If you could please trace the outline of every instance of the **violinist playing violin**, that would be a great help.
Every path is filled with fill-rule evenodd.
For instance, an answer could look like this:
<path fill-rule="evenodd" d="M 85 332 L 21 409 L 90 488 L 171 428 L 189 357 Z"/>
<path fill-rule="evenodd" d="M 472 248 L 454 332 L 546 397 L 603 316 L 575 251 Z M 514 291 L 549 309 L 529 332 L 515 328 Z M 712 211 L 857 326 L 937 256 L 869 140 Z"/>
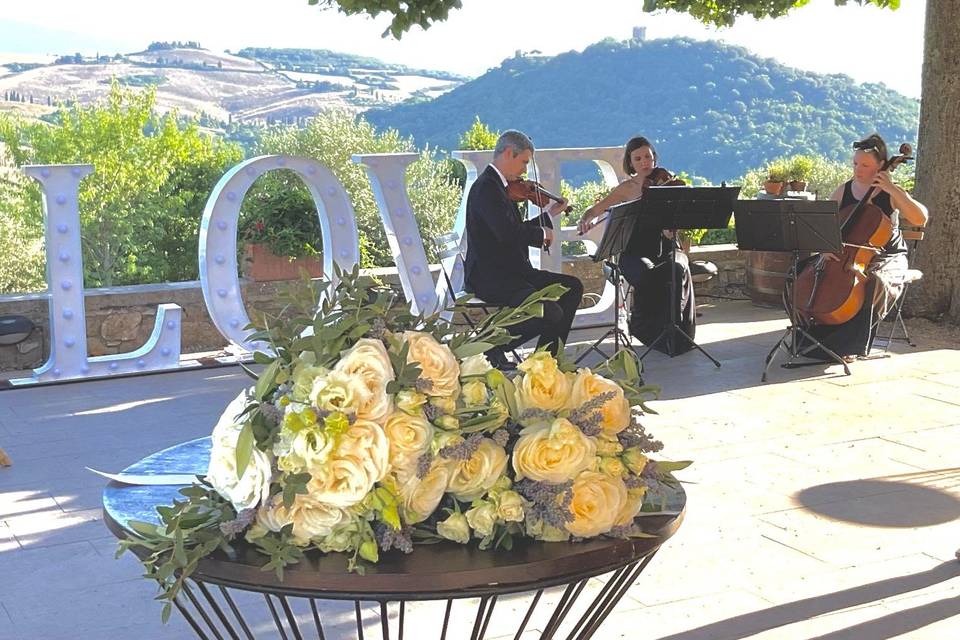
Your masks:
<path fill-rule="evenodd" d="M 830 199 L 838 202 L 842 218 L 847 210 L 852 209 L 872 191 L 865 203 L 875 205 L 892 223 L 892 235 L 886 244 L 875 251 L 865 270 L 866 282 L 865 300 L 859 311 L 850 319 L 839 324 L 813 323 L 807 331 L 825 346 L 847 361 L 867 355 L 871 349 L 874 325 L 885 316 L 903 290 L 903 275 L 907 268 L 907 246 L 899 229 L 899 218 L 912 225 L 924 226 L 929 218 L 927 208 L 891 180 L 890 172 L 882 169 L 888 161 L 888 151 L 884 140 L 876 133 L 865 139 L 854 143 L 853 177 L 835 190 Z M 798 271 L 802 274 L 805 267 L 814 265 L 818 255 L 801 262 Z M 823 253 L 822 260 L 841 261 L 843 256 Z M 819 348 L 803 354 L 812 357 L 824 357 Z"/>
<path fill-rule="evenodd" d="M 619 255 L 619 266 L 624 276 L 633 288 L 633 302 L 630 318 L 630 333 L 645 344 L 652 344 L 670 321 L 670 253 L 675 252 L 676 287 L 674 301 L 678 325 L 692 340 L 695 336 L 696 322 L 696 308 L 689 260 L 682 250 L 675 233 L 671 231 L 655 232 L 636 226 L 626 249 Z M 657 152 L 649 140 L 637 135 L 626 142 L 622 161 L 624 173 L 630 176 L 586 211 L 579 222 L 579 232 L 583 234 L 593 227 L 609 208 L 641 197 L 648 186 L 683 184 L 657 165 Z M 672 356 L 689 350 L 693 346 L 688 340 L 660 340 L 653 347 Z"/>
<path fill-rule="evenodd" d="M 561 198 L 556 200 L 537 218 L 523 221 L 518 204 L 508 196 L 508 185 L 523 178 L 535 150 L 530 139 L 521 132 L 509 129 L 499 137 L 494 150 L 494 158 L 473 184 L 468 195 L 466 210 L 467 253 L 464 264 L 466 290 L 492 304 L 516 307 L 538 290 L 555 283 L 561 283 L 567 290 L 557 302 L 547 301 L 543 303 L 543 315 L 508 328 L 517 338 L 508 345 L 491 350 L 487 355 L 493 365 L 502 368 L 510 367 L 504 353 L 539 335 L 538 347 L 545 346 L 556 356 L 560 341 L 566 341 L 583 293 L 582 283 L 574 276 L 535 269 L 529 261 L 529 246 L 560 251 L 559 242 L 555 236 L 551 216 L 557 216 L 567 208 L 567 202 Z M 547 203 L 542 200 L 535 202 L 542 207 Z"/>

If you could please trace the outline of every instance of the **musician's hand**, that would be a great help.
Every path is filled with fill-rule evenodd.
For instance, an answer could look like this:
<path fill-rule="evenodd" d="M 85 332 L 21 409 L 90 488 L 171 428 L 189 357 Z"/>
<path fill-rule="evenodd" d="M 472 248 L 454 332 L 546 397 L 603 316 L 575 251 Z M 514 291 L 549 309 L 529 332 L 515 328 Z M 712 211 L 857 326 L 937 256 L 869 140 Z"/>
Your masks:
<path fill-rule="evenodd" d="M 585 215 L 581 219 L 578 224 L 578 233 L 582 235 L 586 234 L 594 225 L 595 218 Z"/>
<path fill-rule="evenodd" d="M 895 194 L 898 188 L 893 182 L 891 177 L 888 171 L 880 171 L 874 178 L 872 185 L 885 192 L 891 195 Z"/>
<path fill-rule="evenodd" d="M 548 248 L 552 245 L 554 237 L 554 233 L 553 229 L 548 228 L 544 228 L 544 238 L 543 243 L 544 247 Z"/>
<path fill-rule="evenodd" d="M 547 211 L 551 216 L 556 216 L 562 213 L 568 205 L 567 199 L 562 199 L 559 201 L 553 201 Z"/>
<path fill-rule="evenodd" d="M 841 259 L 839 255 L 832 253 L 822 253 L 821 256 L 825 259 L 831 261 L 840 261 Z"/>

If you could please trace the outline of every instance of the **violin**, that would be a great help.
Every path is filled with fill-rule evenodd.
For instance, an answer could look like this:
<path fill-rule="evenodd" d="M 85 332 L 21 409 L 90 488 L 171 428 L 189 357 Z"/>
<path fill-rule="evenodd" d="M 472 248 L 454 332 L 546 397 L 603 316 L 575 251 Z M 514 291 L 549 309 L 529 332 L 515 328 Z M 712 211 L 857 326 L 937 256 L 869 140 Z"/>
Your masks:
<path fill-rule="evenodd" d="M 564 200 L 562 197 L 555 195 L 543 188 L 541 184 L 535 181 L 519 179 L 507 183 L 507 192 L 509 199 L 515 202 L 521 202 L 528 201 L 542 209 L 549 205 L 550 201 L 560 202 Z M 570 213 L 573 209 L 572 205 L 568 205 L 563 211 L 565 213 Z"/>
<path fill-rule="evenodd" d="M 644 180 L 643 189 L 652 186 L 685 186 L 686 182 L 682 179 L 678 178 L 662 167 L 655 167 L 649 175 Z"/>
<path fill-rule="evenodd" d="M 872 184 L 862 199 L 855 204 L 850 205 L 839 211 L 843 249 L 838 260 L 828 260 L 821 256 L 801 271 L 797 278 L 795 289 L 798 311 L 817 324 L 826 325 L 842 324 L 852 319 L 860 310 L 865 302 L 868 279 L 866 273 L 867 268 L 872 260 L 890 240 L 893 234 L 892 220 L 877 206 L 869 201 L 878 188 Z M 911 159 L 912 147 L 905 142 L 899 149 L 901 155 L 893 156 L 882 165 L 880 172 L 894 169 L 900 164 Z"/>

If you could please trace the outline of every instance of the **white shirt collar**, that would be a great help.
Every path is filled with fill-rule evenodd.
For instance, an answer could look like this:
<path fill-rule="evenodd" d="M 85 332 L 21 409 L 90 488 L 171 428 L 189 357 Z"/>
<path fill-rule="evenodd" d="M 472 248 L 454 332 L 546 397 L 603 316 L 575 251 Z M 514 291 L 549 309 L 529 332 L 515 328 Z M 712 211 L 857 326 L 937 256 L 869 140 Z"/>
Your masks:
<path fill-rule="evenodd" d="M 492 163 L 489 166 L 493 168 L 496 172 L 500 178 L 503 185 L 505 187 L 507 186 L 508 182 L 507 180 L 499 169 Z"/>

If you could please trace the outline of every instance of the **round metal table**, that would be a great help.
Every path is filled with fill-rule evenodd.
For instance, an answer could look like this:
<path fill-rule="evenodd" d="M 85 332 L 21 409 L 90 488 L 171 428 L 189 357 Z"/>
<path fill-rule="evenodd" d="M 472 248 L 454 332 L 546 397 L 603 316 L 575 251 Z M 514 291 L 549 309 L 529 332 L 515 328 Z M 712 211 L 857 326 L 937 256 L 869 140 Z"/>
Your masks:
<path fill-rule="evenodd" d="M 200 638 L 250 639 L 255 638 L 362 638 L 370 632 L 370 607 L 379 613 L 380 636 L 390 639 L 392 626 L 398 638 L 455 637 L 450 615 L 454 601 L 473 602 L 469 623 L 459 614 L 453 619 L 471 628 L 470 640 L 486 636 L 498 600 L 513 594 L 526 594 L 525 615 L 518 615 L 511 596 L 510 633 L 518 637 L 531 630 L 530 621 L 552 607 L 548 618 L 539 624 L 540 638 L 566 637 L 579 639 L 591 638 L 655 554 L 682 522 L 686 497 L 681 487 L 664 487 L 660 496 L 667 515 L 648 515 L 637 517 L 644 531 L 655 537 L 624 539 L 599 538 L 581 542 L 549 543 L 518 539 L 511 550 L 481 551 L 473 544 L 442 543 L 417 546 L 411 555 L 393 551 L 381 554 L 379 563 L 367 566 L 364 576 L 347 571 L 347 555 L 308 552 L 300 563 L 285 568 L 282 582 L 273 571 L 261 571 L 268 559 L 241 540 L 235 541 L 235 557 L 217 552 L 201 561 L 174 604 Z M 111 482 L 103 492 L 104 520 L 118 539 L 133 535 L 127 523 L 132 520 L 158 522 L 156 506 L 172 504 L 181 486 L 133 485 Z M 154 453 L 124 470 L 127 474 L 203 474 L 206 470 L 210 446 L 209 438 L 200 438 Z M 409 602 L 440 601 L 428 630 L 421 623 L 412 632 L 405 620 Z M 345 625 L 341 614 L 333 626 L 325 619 L 326 605 L 339 602 L 338 610 L 342 615 L 346 601 L 353 603 L 352 623 Z M 601 588 L 584 591 L 589 579 L 610 573 Z M 557 594 L 563 592 L 555 603 L 536 608 Z"/>

